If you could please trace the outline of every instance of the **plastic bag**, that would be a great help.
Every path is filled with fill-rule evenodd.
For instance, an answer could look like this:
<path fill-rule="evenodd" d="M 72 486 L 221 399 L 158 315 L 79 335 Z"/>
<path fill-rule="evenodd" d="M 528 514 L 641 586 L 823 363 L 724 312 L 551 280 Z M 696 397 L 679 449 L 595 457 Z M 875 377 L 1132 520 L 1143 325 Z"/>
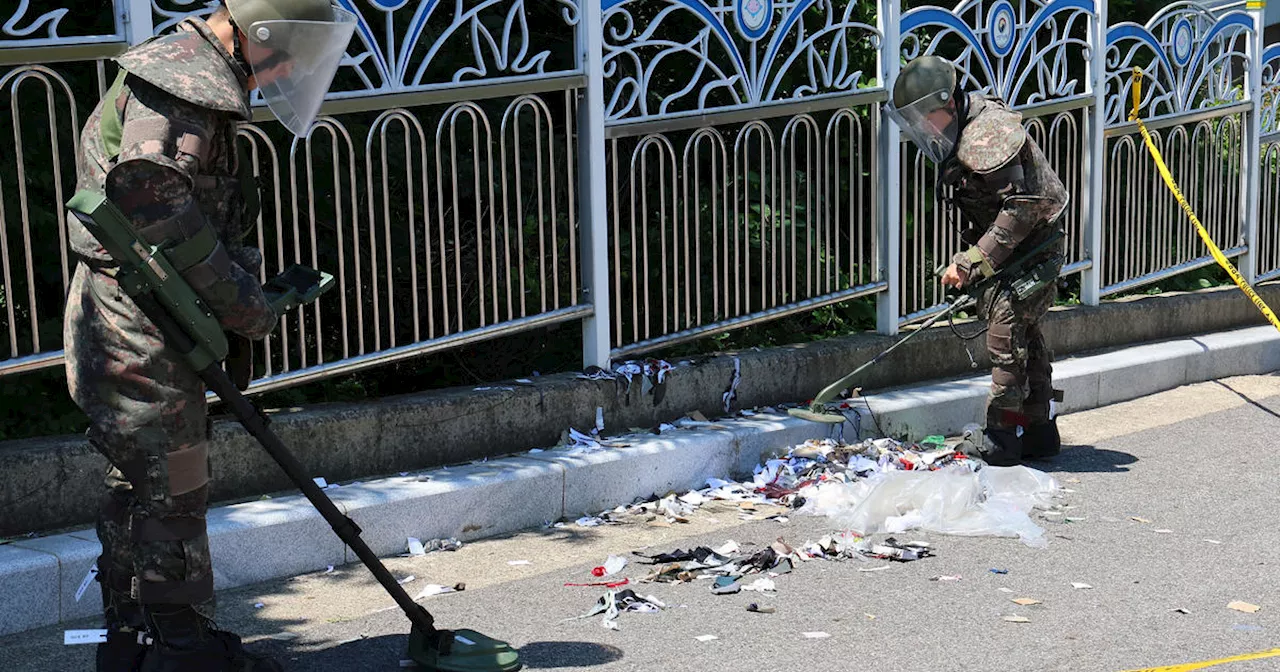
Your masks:
<path fill-rule="evenodd" d="M 883 471 L 855 483 L 823 485 L 808 499 L 813 512 L 831 517 L 841 526 L 867 535 L 884 532 L 895 533 L 916 529 L 956 535 L 1018 537 L 1028 546 L 1042 547 L 1047 544 L 1043 531 L 1028 515 L 1037 507 L 1047 506 L 1058 486 L 1051 476 L 1026 467 L 986 467 L 974 473 L 966 464 L 956 464 L 937 471 Z"/>

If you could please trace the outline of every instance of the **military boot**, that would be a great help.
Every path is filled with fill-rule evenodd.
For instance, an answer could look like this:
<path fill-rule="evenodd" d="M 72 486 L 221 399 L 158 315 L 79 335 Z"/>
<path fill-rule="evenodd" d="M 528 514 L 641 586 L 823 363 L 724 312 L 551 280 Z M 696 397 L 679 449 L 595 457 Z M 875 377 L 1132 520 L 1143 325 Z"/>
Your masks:
<path fill-rule="evenodd" d="M 107 642 L 97 644 L 95 672 L 137 672 L 148 649 L 141 607 L 126 594 L 113 589 L 116 584 L 128 583 L 127 576 L 115 581 L 109 568 L 97 576 L 101 588 L 107 632 Z M 99 566 L 109 567 L 107 558 L 99 557 Z"/>
<path fill-rule="evenodd" d="M 244 649 L 239 636 L 213 628 L 211 622 L 190 605 L 150 605 L 147 610 L 147 623 L 155 642 L 143 661 L 140 672 L 283 672 L 283 668 L 272 659 L 250 653 Z"/>
<path fill-rule="evenodd" d="M 1022 441 L 1024 450 L 1023 457 L 1029 459 L 1047 459 L 1058 455 L 1061 450 L 1061 440 L 1055 418 L 1050 419 L 1050 406 L 1048 402 L 1024 405 L 1024 413 L 1028 418 L 1028 424 L 1022 436 Z M 1056 399 L 1060 401 L 1060 391 L 1054 391 L 1058 395 Z"/>
<path fill-rule="evenodd" d="M 980 437 L 974 437 L 970 440 L 962 441 L 957 447 L 962 453 L 971 458 L 980 459 L 992 466 L 1015 466 L 1023 456 L 1023 443 L 1015 428 L 987 427 Z"/>

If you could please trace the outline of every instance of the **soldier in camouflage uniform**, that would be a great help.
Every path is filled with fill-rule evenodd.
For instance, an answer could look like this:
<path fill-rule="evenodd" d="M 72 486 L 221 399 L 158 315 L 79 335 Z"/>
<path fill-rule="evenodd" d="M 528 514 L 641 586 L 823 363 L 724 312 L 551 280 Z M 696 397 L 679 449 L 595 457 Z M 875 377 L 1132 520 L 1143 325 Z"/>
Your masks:
<path fill-rule="evenodd" d="M 908 137 L 940 167 L 939 197 L 951 187 L 951 202 L 967 221 L 960 236 L 969 249 L 956 255 L 941 282 L 957 288 L 992 275 L 1013 260 L 1020 259 L 1056 233 L 1069 196 L 1036 142 L 1025 134 L 1020 115 L 998 99 L 978 93 L 964 93 L 952 63 L 935 56 L 923 56 L 905 65 L 895 83 L 889 112 Z M 1054 303 L 1057 285 L 1052 282 L 1020 301 L 1004 281 L 979 296 L 979 315 L 988 321 L 987 345 L 993 366 L 984 437 L 965 443 L 965 451 L 992 464 L 1009 465 L 1025 458 L 1047 458 L 1060 452 L 1060 441 L 1055 419 L 1051 418 L 1050 401 L 1062 397 L 1052 386 L 1051 352 L 1047 349 L 1039 321 Z M 1061 254 L 1061 241 L 1040 252 L 1024 268 Z"/>
<path fill-rule="evenodd" d="M 110 461 L 97 529 L 103 550 L 98 562 L 108 640 L 98 648 L 98 671 L 280 670 L 276 663 L 244 653 L 237 636 L 209 627 L 214 605 L 213 578 L 205 520 L 210 475 L 205 387 L 180 354 L 166 348 L 160 332 L 118 285 L 114 261 L 75 217 L 69 217 L 70 245 L 79 259 L 67 300 L 63 332 L 70 395 L 90 419 L 89 442 Z M 287 85 L 291 63 L 287 45 L 251 40 L 239 26 L 256 27 L 256 37 L 287 34 L 290 22 L 313 24 L 354 18 L 323 0 L 230 0 L 207 20 L 185 19 L 175 31 L 137 46 L 117 58 L 121 76 L 89 118 L 81 136 L 77 188 L 106 194 L 150 243 L 178 243 L 171 260 L 231 334 L 262 340 L 279 321 L 259 286 L 260 252 L 241 243 L 248 224 L 256 218 L 256 186 L 236 146 L 236 123 L 250 119 L 248 93 L 255 88 Z M 286 106 L 282 119 L 294 132 L 311 124 L 319 99 Z M 311 70 L 323 91 L 334 74 Z"/>

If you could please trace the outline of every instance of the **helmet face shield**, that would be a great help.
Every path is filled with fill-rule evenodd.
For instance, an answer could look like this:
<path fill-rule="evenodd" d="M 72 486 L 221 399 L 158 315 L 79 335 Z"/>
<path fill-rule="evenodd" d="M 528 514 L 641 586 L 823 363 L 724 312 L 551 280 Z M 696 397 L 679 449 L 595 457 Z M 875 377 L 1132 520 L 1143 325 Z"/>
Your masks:
<path fill-rule="evenodd" d="M 244 56 L 252 68 L 258 89 L 277 119 L 299 138 L 306 134 L 317 114 L 357 25 L 355 14 L 334 6 L 332 22 L 293 20 L 266 20 L 253 23 L 246 31 L 248 45 Z"/>
<path fill-rule="evenodd" d="M 938 165 L 950 156 L 956 145 L 958 124 L 954 104 L 950 104 L 951 92 L 946 90 L 940 90 L 923 97 L 901 108 L 894 107 L 892 101 L 885 103 L 885 111 L 888 115 L 917 147 Z"/>

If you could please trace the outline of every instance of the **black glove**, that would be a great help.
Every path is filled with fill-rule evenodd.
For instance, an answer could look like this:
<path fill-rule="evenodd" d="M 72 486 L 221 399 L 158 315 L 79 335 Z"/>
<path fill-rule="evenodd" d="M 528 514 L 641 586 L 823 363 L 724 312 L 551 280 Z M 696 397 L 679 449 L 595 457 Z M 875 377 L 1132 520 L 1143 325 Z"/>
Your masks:
<path fill-rule="evenodd" d="M 229 349 L 226 361 L 226 369 L 229 376 L 240 391 L 245 391 L 253 378 L 253 349 L 251 340 L 237 334 L 228 333 L 227 336 Z"/>

